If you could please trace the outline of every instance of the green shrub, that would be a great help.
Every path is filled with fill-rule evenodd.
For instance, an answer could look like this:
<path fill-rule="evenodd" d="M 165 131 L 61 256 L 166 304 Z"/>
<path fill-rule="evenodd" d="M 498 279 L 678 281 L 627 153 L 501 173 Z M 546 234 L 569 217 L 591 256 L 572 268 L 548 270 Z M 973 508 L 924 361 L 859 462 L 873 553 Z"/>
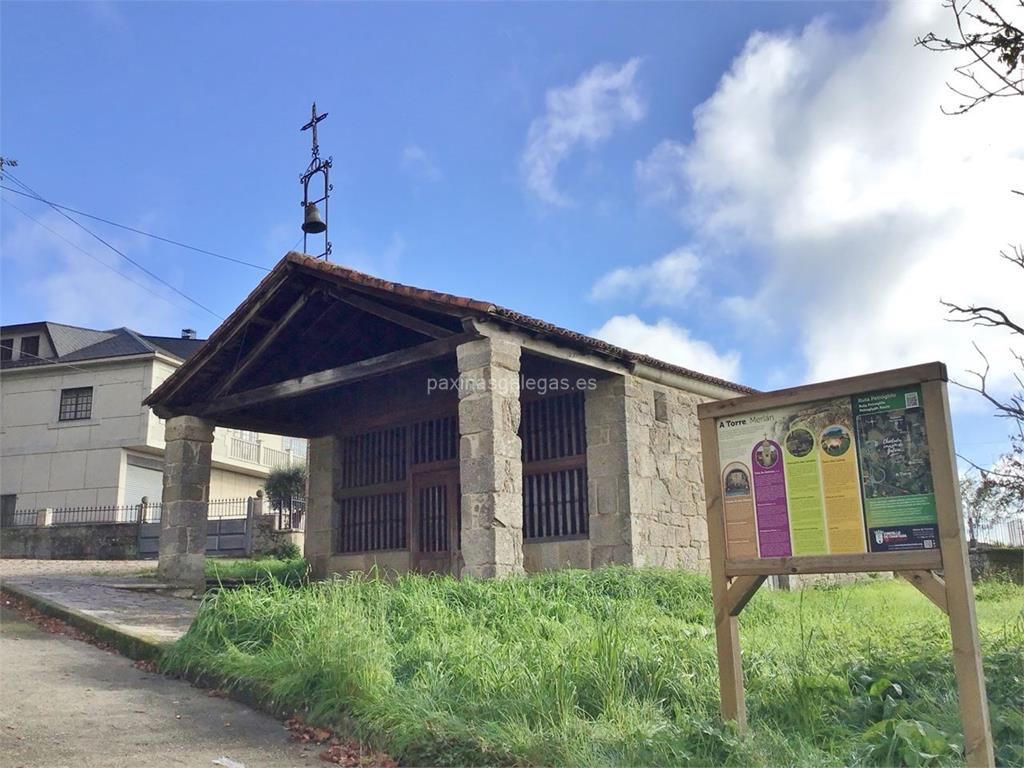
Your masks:
<path fill-rule="evenodd" d="M 302 558 L 302 550 L 294 541 L 281 541 L 267 554 L 271 557 L 280 560 L 298 560 Z"/>
<path fill-rule="evenodd" d="M 287 467 L 279 467 L 271 469 L 264 483 L 264 489 L 273 509 L 291 508 L 292 498 L 300 498 L 305 497 L 307 477 L 307 471 L 305 465 L 295 465 Z"/>
<path fill-rule="evenodd" d="M 889 718 L 874 724 L 868 731 L 864 739 L 867 746 L 864 757 L 872 764 L 884 766 L 906 766 L 913 767 L 938 765 L 946 758 L 960 755 L 960 747 L 950 742 L 946 734 L 928 723 L 915 720 L 904 720 Z"/>
<path fill-rule="evenodd" d="M 278 558 L 270 556 L 242 559 L 207 558 L 205 562 L 205 574 L 208 579 L 229 582 L 239 581 L 258 584 L 275 583 L 291 586 L 299 586 L 305 581 L 308 571 L 308 563 L 300 557 L 294 558 Z"/>
<path fill-rule="evenodd" d="M 977 601 L 990 600 L 999 601 L 1013 599 L 1024 599 L 1024 587 L 1015 583 L 1004 573 L 998 572 L 979 581 L 975 585 L 975 593 Z"/>
<path fill-rule="evenodd" d="M 357 576 L 290 589 L 279 585 L 223 591 L 207 596 L 191 629 L 166 658 L 169 669 L 194 669 L 252 687 L 274 701 L 304 712 L 311 721 L 348 729 L 410 765 L 722 765 L 743 766 L 949 763 L 958 761 L 960 734 L 946 618 L 908 584 L 891 580 L 866 582 L 841 589 L 783 593 L 761 590 L 740 616 L 751 733 L 742 737 L 718 718 L 717 668 L 708 581 L 700 576 L 654 569 L 610 568 L 592 572 L 568 570 L 494 581 L 408 575 L 393 582 Z M 979 603 L 984 653 L 999 755 L 1013 761 L 1022 728 L 1018 713 L 1024 705 L 1022 599 Z"/>

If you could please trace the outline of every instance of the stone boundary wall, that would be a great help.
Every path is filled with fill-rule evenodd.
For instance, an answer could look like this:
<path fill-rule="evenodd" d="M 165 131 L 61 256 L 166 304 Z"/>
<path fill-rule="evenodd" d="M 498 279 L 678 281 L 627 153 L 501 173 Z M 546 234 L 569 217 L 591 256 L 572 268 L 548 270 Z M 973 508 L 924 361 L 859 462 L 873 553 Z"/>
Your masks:
<path fill-rule="evenodd" d="M 37 527 L 7 527 L 0 530 L 0 557 L 16 559 L 37 559 L 68 560 L 83 559 L 116 560 L 138 559 L 138 533 L 139 527 L 137 523 L 92 524 Z"/>
<path fill-rule="evenodd" d="M 1007 578 L 1016 583 L 1024 585 L 1024 548 L 1018 547 L 998 547 L 981 545 L 969 551 L 969 556 L 972 578 L 976 581 L 981 579 L 997 577 Z"/>
<path fill-rule="evenodd" d="M 302 552 L 304 541 L 304 536 L 301 530 L 286 531 L 276 530 L 275 525 L 277 517 L 276 513 L 257 514 L 251 518 L 252 530 L 250 534 L 251 554 L 258 555 L 273 554 L 280 545 L 287 543 L 294 543 Z"/>

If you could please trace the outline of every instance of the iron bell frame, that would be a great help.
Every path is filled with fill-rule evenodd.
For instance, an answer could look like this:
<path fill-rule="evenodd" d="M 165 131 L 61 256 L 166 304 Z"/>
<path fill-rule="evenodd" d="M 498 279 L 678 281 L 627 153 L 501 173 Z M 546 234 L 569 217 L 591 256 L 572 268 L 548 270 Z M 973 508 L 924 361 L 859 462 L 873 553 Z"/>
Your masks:
<path fill-rule="evenodd" d="M 312 159 L 306 171 L 299 177 L 303 187 L 303 199 L 301 203 L 305 224 L 305 215 L 309 206 L 323 203 L 322 219 L 324 224 L 324 250 L 316 257 L 327 260 L 332 251 L 332 245 L 329 239 L 328 220 L 328 202 L 329 194 L 333 187 L 329 180 L 329 172 L 333 164 L 333 158 L 329 156 L 325 161 L 320 159 L 317 131 L 317 124 L 329 116 L 326 112 L 321 115 L 317 114 L 316 102 L 313 102 L 310 122 L 302 127 L 302 131 L 311 129 L 312 147 Z M 323 186 L 323 195 L 315 200 L 309 200 L 309 190 L 312 179 L 318 175 L 322 176 Z M 308 254 L 307 240 L 310 233 L 303 230 L 303 252 Z"/>

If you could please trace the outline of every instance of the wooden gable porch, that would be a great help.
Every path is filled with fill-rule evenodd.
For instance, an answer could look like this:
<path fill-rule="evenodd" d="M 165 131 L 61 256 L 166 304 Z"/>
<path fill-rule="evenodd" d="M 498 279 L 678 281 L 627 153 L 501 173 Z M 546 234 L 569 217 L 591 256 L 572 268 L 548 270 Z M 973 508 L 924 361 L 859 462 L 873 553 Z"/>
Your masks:
<path fill-rule="evenodd" d="M 205 525 L 204 450 L 215 426 L 273 432 L 310 439 L 310 487 L 306 537 L 307 554 L 320 574 L 380 565 L 389 569 L 498 575 L 522 569 L 524 545 L 585 540 L 589 534 L 587 451 L 584 400 L 587 387 L 618 373 L 614 361 L 581 353 L 574 356 L 534 335 L 514 334 L 492 320 L 493 305 L 386 283 L 290 253 L 222 325 L 195 357 L 155 390 L 146 402 L 167 422 L 164 528 L 161 539 L 161 576 L 173 582 L 196 580 L 202 553 L 194 549 L 201 517 Z M 568 382 L 568 387 L 520 387 L 521 381 Z M 483 384 L 478 391 L 459 391 L 462 379 Z"/>

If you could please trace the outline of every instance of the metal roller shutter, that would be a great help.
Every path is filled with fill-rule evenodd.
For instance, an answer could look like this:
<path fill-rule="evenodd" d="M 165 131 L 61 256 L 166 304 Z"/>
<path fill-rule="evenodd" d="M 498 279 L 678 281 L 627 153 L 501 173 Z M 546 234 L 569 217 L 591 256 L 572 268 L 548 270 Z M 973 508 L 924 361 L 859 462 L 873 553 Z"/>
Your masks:
<path fill-rule="evenodd" d="M 163 471 L 130 464 L 127 467 L 124 504 L 133 506 L 140 504 L 143 496 L 147 497 L 149 502 L 158 503 L 162 500 Z"/>

